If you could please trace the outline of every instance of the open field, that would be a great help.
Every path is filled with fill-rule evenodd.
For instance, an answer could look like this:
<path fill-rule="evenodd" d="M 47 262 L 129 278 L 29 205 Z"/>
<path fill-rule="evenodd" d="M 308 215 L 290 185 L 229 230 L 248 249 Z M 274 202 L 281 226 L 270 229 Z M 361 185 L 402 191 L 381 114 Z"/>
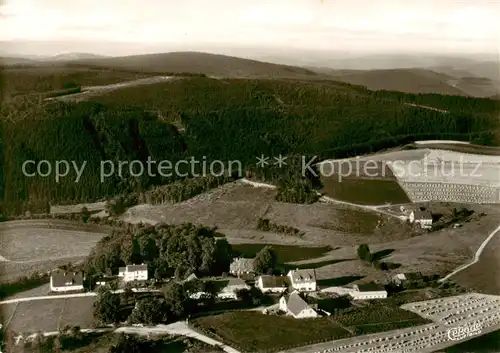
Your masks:
<path fill-rule="evenodd" d="M 80 213 L 84 207 L 86 207 L 89 212 L 101 211 L 106 208 L 106 201 L 90 203 L 83 204 L 71 205 L 50 205 L 50 213 L 53 214 Z"/>
<path fill-rule="evenodd" d="M 490 241 L 481 254 L 479 261 L 462 271 L 451 277 L 451 280 L 482 293 L 497 295 L 500 295 L 500 234 L 497 233 Z"/>
<path fill-rule="evenodd" d="M 414 146 L 418 148 L 430 149 L 434 149 L 445 150 L 460 153 L 466 153 L 484 155 L 496 156 L 500 155 L 500 148 L 491 146 L 485 146 L 470 144 L 466 144 L 448 143 L 445 141 L 440 142 L 436 141 L 435 143 L 431 143 L 421 144 L 416 143 Z"/>
<path fill-rule="evenodd" d="M 362 178 L 342 178 L 340 179 L 336 176 L 331 176 L 321 178 L 323 186 L 322 193 L 334 199 L 364 205 L 371 205 L 394 204 L 409 203 L 410 201 L 405 193 L 395 180 L 366 179 Z"/>
<path fill-rule="evenodd" d="M 348 332 L 327 319 L 305 319 L 299 320 L 289 317 L 265 315 L 258 312 L 246 311 L 240 311 L 198 318 L 193 320 L 193 324 L 196 328 L 200 328 L 205 332 L 210 333 L 217 338 L 221 338 L 228 345 L 245 352 L 277 351 L 289 347 L 304 345 L 311 342 L 337 339 L 350 336 Z"/>
<path fill-rule="evenodd" d="M 13 310 L 15 311 L 9 323 L 7 315 L 4 315 L 4 325 L 8 323 L 8 329 L 21 333 L 38 332 L 36 331 L 51 332 L 56 331 L 66 325 L 78 325 L 83 328 L 90 328 L 93 323 L 93 319 L 92 314 L 93 310 L 92 306 L 96 297 L 83 297 L 81 298 L 53 299 L 31 301 L 14 304 L 0 305 L 0 310 L 9 312 L 11 315 Z"/>
<path fill-rule="evenodd" d="M 35 227 L 31 228 L 26 227 L 3 230 L 0 236 L 0 242 L 3 256 L 10 261 L 19 262 L 37 262 L 43 260 L 47 260 L 61 258 L 69 258 L 81 256 L 85 256 L 96 243 L 102 238 L 105 233 L 96 233 L 84 231 L 39 228 Z"/>
<path fill-rule="evenodd" d="M 87 256 L 91 248 L 104 236 L 110 232 L 110 227 L 94 225 L 86 225 L 68 221 L 58 220 L 27 220 L 25 221 L 12 221 L 0 223 L 0 250 L 4 260 L 0 264 L 0 280 L 7 280 L 37 272 L 44 272 L 52 269 L 57 266 L 71 262 L 82 260 Z"/>
<path fill-rule="evenodd" d="M 284 244 L 321 245 L 329 245 L 333 242 L 335 246 L 349 244 L 355 244 L 356 240 L 370 235 L 373 240 L 375 236 L 386 237 L 388 228 L 395 233 L 389 234 L 390 238 L 410 236 L 402 229 L 400 220 L 378 215 L 364 210 L 352 210 L 340 205 L 316 203 L 309 205 L 282 203 L 275 201 L 274 196 L 276 191 L 268 188 L 257 188 L 237 183 L 232 183 L 178 204 L 158 205 L 153 206 L 141 205 L 132 208 L 121 218 L 127 221 L 135 223 L 141 221 L 151 223 L 165 222 L 170 223 L 190 222 L 203 224 L 209 226 L 217 226 L 222 233 L 226 234 L 230 242 L 261 243 L 276 243 L 276 239 L 281 239 L 280 243 Z M 299 237 L 268 232 L 257 231 L 256 228 L 259 217 L 266 218 L 275 223 L 294 227 L 306 233 L 303 237 Z"/>

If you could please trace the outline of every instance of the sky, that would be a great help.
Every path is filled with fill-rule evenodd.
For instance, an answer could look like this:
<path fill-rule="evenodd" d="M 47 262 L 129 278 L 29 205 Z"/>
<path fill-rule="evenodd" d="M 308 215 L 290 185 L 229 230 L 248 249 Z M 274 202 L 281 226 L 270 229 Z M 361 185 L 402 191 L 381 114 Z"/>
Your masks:
<path fill-rule="evenodd" d="M 229 47 L 293 48 L 311 50 L 337 50 L 353 52 L 467 52 L 498 52 L 500 29 L 500 0 L 267 0 L 41 0 L 0 0 L 0 41 L 15 44 L 30 42 L 34 52 L 51 51 L 52 55 L 69 49 L 80 48 L 106 55 L 113 55 L 115 51 L 147 51 L 153 48 L 187 48 L 195 50 L 209 46 Z"/>

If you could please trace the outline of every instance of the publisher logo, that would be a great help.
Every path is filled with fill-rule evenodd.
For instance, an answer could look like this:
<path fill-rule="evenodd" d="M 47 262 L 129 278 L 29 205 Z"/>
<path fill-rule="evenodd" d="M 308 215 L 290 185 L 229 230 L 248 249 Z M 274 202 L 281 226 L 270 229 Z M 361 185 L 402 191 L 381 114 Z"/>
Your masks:
<path fill-rule="evenodd" d="M 480 325 L 478 324 L 473 324 L 475 325 L 467 326 L 462 326 L 448 329 L 447 334 L 449 339 L 453 341 L 456 341 L 464 339 L 468 337 L 475 336 L 480 334 L 482 329 Z"/>

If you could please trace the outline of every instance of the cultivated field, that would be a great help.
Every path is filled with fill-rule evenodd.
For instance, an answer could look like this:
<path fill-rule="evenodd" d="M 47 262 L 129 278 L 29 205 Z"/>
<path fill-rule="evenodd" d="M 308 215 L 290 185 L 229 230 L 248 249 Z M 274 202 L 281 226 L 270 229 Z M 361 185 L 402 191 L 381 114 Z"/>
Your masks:
<path fill-rule="evenodd" d="M 93 310 L 92 306 L 96 297 L 82 297 L 80 298 L 55 299 L 37 300 L 15 304 L 0 305 L 0 311 L 7 313 L 3 315 L 3 324 L 9 329 L 19 333 L 29 333 L 41 331 L 46 332 L 53 332 L 67 325 L 78 325 L 83 328 L 88 328 L 92 327 L 93 321 Z"/>
<path fill-rule="evenodd" d="M 240 311 L 198 318 L 194 320 L 194 325 L 204 332 L 211 333 L 228 345 L 245 352 L 277 351 L 283 349 L 303 345 L 308 342 L 339 339 L 350 336 L 348 332 L 327 319 L 305 319 L 299 320 L 289 317 L 265 315 L 258 312 Z"/>
<path fill-rule="evenodd" d="M 436 351 L 463 341 L 464 339 L 454 341 L 449 339 L 448 332 L 449 328 L 464 327 L 471 327 L 476 324 L 480 325 L 482 335 L 497 330 L 500 326 L 500 314 L 498 310 L 500 300 L 499 297 L 490 297 L 480 294 L 469 294 L 465 295 L 403 305 L 402 308 L 416 313 L 432 320 L 435 323 L 403 329 L 335 341 L 287 351 L 289 353 L 302 353 L 359 352 L 361 348 L 365 352 L 402 352 L 428 353 Z"/>
<path fill-rule="evenodd" d="M 104 236 L 110 232 L 110 228 L 93 225 L 84 225 L 68 221 L 50 220 L 35 220 L 31 221 L 16 221 L 0 223 L 0 255 L 5 259 L 0 264 L 0 280 L 5 280 L 24 275 L 28 275 L 34 271 L 41 272 L 49 270 L 55 266 L 83 259 L 87 256 L 91 248 Z"/>
<path fill-rule="evenodd" d="M 500 203 L 500 157 L 486 154 L 490 149 L 485 147 L 485 154 L 479 154 L 479 147 L 465 144 L 448 144 L 457 148 L 468 148 L 474 150 L 476 154 L 455 152 L 449 150 L 428 148 L 412 150 L 394 151 L 357 158 L 322 162 L 338 171 L 343 176 L 342 183 L 338 181 L 338 175 L 324 179 L 325 191 L 330 193 L 332 197 L 362 204 L 379 203 L 404 203 L 409 198 L 412 202 L 431 201 L 470 203 Z M 349 174 L 353 177 L 344 177 Z"/>

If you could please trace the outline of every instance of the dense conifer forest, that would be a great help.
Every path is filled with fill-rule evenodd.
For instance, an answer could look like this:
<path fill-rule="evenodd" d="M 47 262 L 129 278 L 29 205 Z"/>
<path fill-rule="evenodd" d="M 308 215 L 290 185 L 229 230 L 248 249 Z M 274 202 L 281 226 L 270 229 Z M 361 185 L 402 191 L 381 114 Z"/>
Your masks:
<path fill-rule="evenodd" d="M 500 102 L 495 100 L 430 94 L 416 95 L 382 91 L 372 92 L 360 87 L 327 81 L 255 80 L 231 79 L 223 80 L 195 77 L 153 85 L 127 88 L 95 97 L 92 102 L 69 103 L 47 103 L 18 99 L 3 106 L 0 124 L 0 214 L 7 215 L 26 211 L 45 212 L 49 204 L 93 201 L 128 193 L 142 194 L 149 189 L 149 199 L 155 202 L 180 201 L 239 175 L 226 175 L 206 181 L 189 174 L 182 176 L 131 176 L 127 167 L 120 178 L 117 173 L 100 181 L 101 161 L 127 161 L 168 160 L 173 163 L 183 159 L 234 161 L 240 161 L 245 175 L 254 179 L 270 181 L 279 185 L 278 199 L 290 202 L 314 202 L 317 180 L 300 175 L 300 156 L 324 158 L 341 158 L 393 147 L 416 140 L 431 139 L 453 139 L 493 145 L 498 143 L 498 114 Z M 25 160 L 49 160 L 53 164 L 59 160 L 73 161 L 77 165 L 86 164 L 80 180 L 75 183 L 76 173 L 71 167 L 68 175 L 57 182 L 53 177 L 24 177 L 21 166 Z M 280 154 L 296 161 L 283 168 L 262 169 L 255 166 L 257 156 L 273 157 Z M 448 111 L 443 112 L 407 104 L 423 105 Z M 178 185 L 170 187 L 157 187 L 166 184 Z"/>

